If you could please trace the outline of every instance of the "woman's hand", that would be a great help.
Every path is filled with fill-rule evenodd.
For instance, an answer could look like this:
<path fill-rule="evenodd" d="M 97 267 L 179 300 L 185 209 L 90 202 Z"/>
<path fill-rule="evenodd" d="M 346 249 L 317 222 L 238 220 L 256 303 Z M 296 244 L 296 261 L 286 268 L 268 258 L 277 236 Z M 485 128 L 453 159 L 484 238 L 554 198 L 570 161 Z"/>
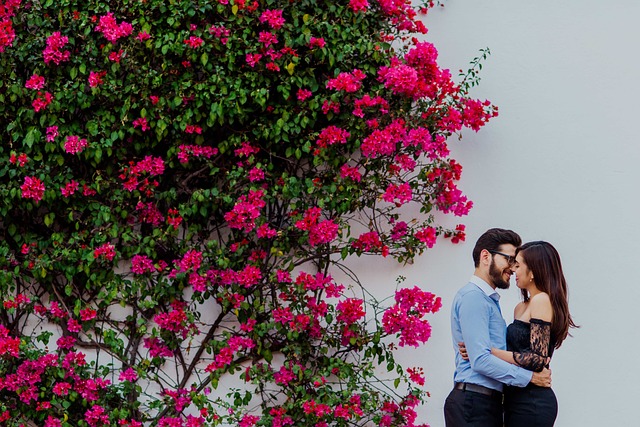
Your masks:
<path fill-rule="evenodd" d="M 469 360 L 469 357 L 464 342 L 458 342 L 459 352 L 461 356 L 464 360 Z"/>

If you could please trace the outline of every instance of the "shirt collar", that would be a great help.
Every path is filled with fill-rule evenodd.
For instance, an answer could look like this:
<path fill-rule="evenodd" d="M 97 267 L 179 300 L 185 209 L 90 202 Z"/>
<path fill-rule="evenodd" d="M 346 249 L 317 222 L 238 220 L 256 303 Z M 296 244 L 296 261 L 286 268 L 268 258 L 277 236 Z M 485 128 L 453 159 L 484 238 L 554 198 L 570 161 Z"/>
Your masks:
<path fill-rule="evenodd" d="M 501 298 L 497 291 L 490 286 L 486 281 L 479 277 L 474 274 L 469 281 L 477 286 L 489 297 L 497 301 Z"/>

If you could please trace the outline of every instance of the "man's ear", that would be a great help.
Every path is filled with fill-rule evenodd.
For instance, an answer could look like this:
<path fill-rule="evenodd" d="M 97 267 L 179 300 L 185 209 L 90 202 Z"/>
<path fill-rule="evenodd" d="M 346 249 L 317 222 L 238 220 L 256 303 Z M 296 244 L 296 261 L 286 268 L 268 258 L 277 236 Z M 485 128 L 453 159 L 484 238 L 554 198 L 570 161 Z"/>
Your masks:
<path fill-rule="evenodd" d="M 488 250 L 484 249 L 483 249 L 480 254 L 480 264 L 482 265 L 489 266 L 491 262 L 491 254 Z"/>

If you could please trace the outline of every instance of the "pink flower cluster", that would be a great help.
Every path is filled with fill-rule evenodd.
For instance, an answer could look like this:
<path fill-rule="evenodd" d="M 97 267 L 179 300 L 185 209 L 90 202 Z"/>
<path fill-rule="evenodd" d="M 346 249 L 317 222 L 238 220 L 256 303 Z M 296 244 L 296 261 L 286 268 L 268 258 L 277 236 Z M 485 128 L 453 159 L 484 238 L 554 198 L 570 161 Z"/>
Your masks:
<path fill-rule="evenodd" d="M 473 206 L 473 202 L 469 200 L 455 184 L 452 180 L 446 182 L 445 188 L 442 189 L 438 194 L 436 202 L 438 209 L 444 213 L 452 213 L 456 216 L 463 216 L 467 215 Z"/>
<path fill-rule="evenodd" d="M 47 142 L 53 142 L 58 135 L 58 126 L 51 126 L 46 128 L 46 138 L 45 138 Z"/>
<path fill-rule="evenodd" d="M 426 244 L 428 248 L 432 248 L 435 245 L 437 237 L 437 230 L 432 227 L 425 227 L 415 233 L 415 237 L 422 242 Z"/>
<path fill-rule="evenodd" d="M 311 38 L 310 36 L 310 40 L 308 45 L 310 49 L 317 48 L 323 48 L 326 44 L 324 38 L 317 38 L 312 36 Z"/>
<path fill-rule="evenodd" d="M 326 84 L 326 88 L 331 89 L 338 91 L 344 91 L 349 93 L 358 91 L 362 86 L 362 81 L 366 78 L 366 74 L 360 70 L 355 69 L 350 73 L 344 72 L 339 74 L 336 78 L 328 80 Z"/>
<path fill-rule="evenodd" d="M 339 230 L 339 226 L 332 220 L 326 220 L 318 221 L 322 212 L 320 208 L 309 208 L 303 218 L 295 223 L 295 227 L 303 231 L 309 231 L 309 245 L 314 246 L 325 243 L 329 243 L 335 239 Z"/>
<path fill-rule="evenodd" d="M 256 226 L 255 221 L 260 215 L 260 211 L 266 204 L 263 199 L 264 195 L 264 191 L 260 190 L 256 191 L 250 190 L 248 195 L 242 195 L 231 211 L 226 213 L 224 216 L 230 227 L 236 229 L 243 229 L 247 233 L 253 230 Z"/>
<path fill-rule="evenodd" d="M 384 245 L 380 239 L 379 233 L 375 231 L 372 231 L 361 234 L 358 239 L 352 242 L 351 246 L 355 249 L 362 252 L 380 252 L 385 258 L 388 254 L 389 250 L 388 246 Z"/>
<path fill-rule="evenodd" d="M 147 223 L 151 224 L 156 227 L 161 225 L 165 219 L 164 217 L 157 207 L 153 201 L 145 203 L 141 201 L 136 204 L 136 210 L 138 213 L 138 221 L 143 223 Z"/>
<path fill-rule="evenodd" d="M 321 131 L 316 142 L 317 146 L 321 148 L 325 148 L 331 145 L 338 144 L 345 144 L 351 133 L 345 130 L 332 125 L 331 125 Z"/>
<path fill-rule="evenodd" d="M 132 25 L 123 21 L 119 25 L 111 12 L 108 12 L 107 14 L 100 17 L 99 22 L 95 29 L 95 31 L 101 32 L 106 39 L 112 43 L 115 43 L 120 38 L 128 36 L 132 33 L 133 29 Z"/>
<path fill-rule="evenodd" d="M 462 224 L 458 224 L 455 228 L 455 229 L 453 233 L 449 232 L 445 233 L 445 238 L 451 238 L 451 243 L 456 244 L 465 241 L 466 235 L 465 230 L 466 226 Z"/>
<path fill-rule="evenodd" d="M 42 181 L 36 177 L 28 176 L 24 177 L 24 182 L 21 187 L 22 194 L 22 198 L 29 199 L 39 202 L 43 197 L 45 191 L 45 187 Z"/>
<path fill-rule="evenodd" d="M 394 203 L 398 207 L 406 203 L 411 201 L 413 196 L 411 187 L 409 183 L 406 182 L 398 185 L 393 184 L 389 184 L 383 196 L 382 195 L 383 200 L 390 203 Z"/>
<path fill-rule="evenodd" d="M 139 275 L 149 273 L 156 271 L 156 269 L 152 260 L 146 256 L 142 255 L 135 255 L 132 259 L 131 264 L 132 262 L 131 271 L 135 274 Z"/>
<path fill-rule="evenodd" d="M 179 146 L 179 148 L 177 156 L 181 164 L 188 163 L 190 157 L 200 157 L 209 158 L 217 154 L 219 149 L 207 146 L 191 145 L 183 145 L 185 144 Z"/>
<path fill-rule="evenodd" d="M 184 39 L 184 44 L 193 49 L 197 48 L 203 45 L 204 41 L 202 38 L 194 36 L 190 36 L 189 39 Z"/>
<path fill-rule="evenodd" d="M 103 80 L 104 76 L 106 76 L 107 72 L 105 71 L 99 71 L 97 72 L 91 71 L 89 76 L 88 78 L 88 82 L 90 87 L 96 87 L 102 84 L 103 84 Z"/>
<path fill-rule="evenodd" d="M 154 320 L 160 328 L 171 332 L 178 333 L 185 339 L 189 334 L 190 332 L 197 333 L 197 328 L 194 323 L 189 323 L 185 308 L 185 303 L 178 301 L 173 301 L 171 304 L 173 310 L 166 313 L 160 313 L 154 316 Z"/>
<path fill-rule="evenodd" d="M 336 310 L 338 314 L 337 320 L 346 324 L 346 325 L 350 325 L 355 323 L 359 320 L 365 316 L 364 305 L 364 301 L 361 299 L 353 298 L 349 298 L 339 302 L 336 306 Z"/>
<path fill-rule="evenodd" d="M 369 4 L 367 0 L 350 0 L 349 4 L 349 8 L 353 11 L 357 13 L 358 12 L 362 12 L 366 11 L 369 7 Z"/>
<path fill-rule="evenodd" d="M 364 114 L 363 108 L 369 108 L 379 106 L 379 110 L 381 114 L 387 114 L 389 110 L 389 105 L 387 101 L 383 98 L 379 96 L 373 97 L 366 93 L 362 98 L 358 99 L 354 102 L 354 107 L 353 114 L 358 117 L 363 118 Z"/>
<path fill-rule="evenodd" d="M 368 136 L 363 141 L 361 147 L 362 154 L 366 157 L 374 158 L 382 156 L 392 156 L 398 149 L 398 143 L 406 138 L 407 134 L 404 121 L 400 119 L 396 119 L 383 129 L 376 129 Z"/>
<path fill-rule="evenodd" d="M 359 171 L 357 167 L 351 167 L 347 164 L 345 164 L 341 167 L 340 172 L 340 174 L 341 178 L 346 179 L 350 179 L 354 181 L 355 182 L 360 182 L 362 178 L 362 174 Z"/>
<path fill-rule="evenodd" d="M 30 89 L 39 90 L 45 87 L 45 78 L 36 74 L 33 74 L 27 81 L 25 85 L 26 88 Z"/>
<path fill-rule="evenodd" d="M 19 155 L 15 155 L 17 154 L 13 152 L 10 154 L 10 158 L 9 160 L 11 164 L 18 164 L 19 167 L 23 167 L 27 164 L 29 160 L 27 155 L 25 154 L 27 153 L 20 153 Z"/>
<path fill-rule="evenodd" d="M 141 131 L 144 132 L 150 129 L 147 118 L 145 117 L 140 117 L 132 121 L 132 123 L 135 129 L 136 128 L 140 127 Z"/>
<path fill-rule="evenodd" d="M 270 10 L 266 9 L 261 15 L 259 19 L 260 23 L 266 23 L 273 29 L 277 30 L 281 28 L 284 24 L 285 20 L 282 16 L 283 10 Z"/>
<path fill-rule="evenodd" d="M 8 329 L 2 325 L 0 325 L 0 357 L 5 356 L 18 357 L 19 355 L 20 338 L 14 337 L 10 337 Z M 0 382 L 0 389 L 2 388 Z"/>
<path fill-rule="evenodd" d="M 62 36 L 60 32 L 55 32 L 47 38 L 46 45 L 45 49 L 43 51 L 43 55 L 45 64 L 52 62 L 58 65 L 62 62 L 69 60 L 71 54 L 70 51 L 63 51 L 64 46 L 68 43 L 68 37 Z"/>
<path fill-rule="evenodd" d="M 38 112 L 44 109 L 51 103 L 53 98 L 51 93 L 49 92 L 38 91 L 37 96 L 32 102 L 33 107 L 35 112 Z"/>
<path fill-rule="evenodd" d="M 215 357 L 214 361 L 205 368 L 205 372 L 214 372 L 220 369 L 224 369 L 232 363 L 237 353 L 243 350 L 249 350 L 255 347 L 255 343 L 249 338 L 237 336 L 231 336 L 227 342 L 227 346 L 223 347 Z"/>
<path fill-rule="evenodd" d="M 145 156 L 145 158 L 137 163 L 133 162 L 130 162 L 129 166 L 123 168 L 123 172 L 119 175 L 120 179 L 124 181 L 123 186 L 125 189 L 131 192 L 137 189 L 144 191 L 150 195 L 151 191 L 151 187 L 156 187 L 158 182 L 152 182 L 147 178 L 140 181 L 141 176 L 144 174 L 151 176 L 163 175 L 165 167 L 164 161 L 161 157 Z"/>
<path fill-rule="evenodd" d="M 65 184 L 65 186 L 60 188 L 61 193 L 63 197 L 67 198 L 71 196 L 77 191 L 79 187 L 79 183 L 77 181 L 73 180 Z"/>
<path fill-rule="evenodd" d="M 102 258 L 111 261 L 113 260 L 116 254 L 115 248 L 113 244 L 109 243 L 105 243 L 96 248 L 93 253 L 95 259 Z"/>
<path fill-rule="evenodd" d="M 72 154 L 77 154 L 82 152 L 87 146 L 87 139 L 81 139 L 77 136 L 73 135 L 67 137 L 64 144 L 64 148 L 67 153 Z"/>
<path fill-rule="evenodd" d="M 399 346 L 410 345 L 416 347 L 425 342 L 431 337 L 431 326 L 427 320 L 421 319 L 425 314 L 437 312 L 442 307 L 441 298 L 436 296 L 431 293 L 423 291 L 415 285 L 414 289 L 404 288 L 396 292 L 395 299 L 396 303 L 391 307 L 385 311 L 382 321 L 383 327 L 387 334 L 400 334 Z"/>
<path fill-rule="evenodd" d="M 219 39 L 224 46 L 228 42 L 228 38 L 230 35 L 230 30 L 226 28 L 223 26 L 218 27 L 216 26 L 212 26 L 209 28 L 209 32 L 215 37 Z"/>

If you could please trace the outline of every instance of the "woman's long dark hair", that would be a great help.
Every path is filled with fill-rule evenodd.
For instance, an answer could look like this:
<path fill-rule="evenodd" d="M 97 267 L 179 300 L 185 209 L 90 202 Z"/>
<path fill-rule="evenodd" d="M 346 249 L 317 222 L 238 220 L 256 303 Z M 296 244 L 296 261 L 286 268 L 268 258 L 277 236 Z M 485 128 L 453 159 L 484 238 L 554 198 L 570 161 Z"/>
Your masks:
<path fill-rule="evenodd" d="M 536 287 L 549 295 L 553 311 L 553 315 L 551 331 L 552 336 L 555 341 L 555 348 L 559 348 L 568 335 L 569 327 L 578 327 L 571 318 L 568 306 L 568 294 L 566 281 L 562 269 L 560 257 L 557 251 L 550 243 L 543 241 L 534 241 L 526 243 L 518 248 L 516 254 L 520 253 L 525 263 L 532 272 Z M 525 303 L 529 300 L 528 292 L 524 289 L 521 290 Z"/>

